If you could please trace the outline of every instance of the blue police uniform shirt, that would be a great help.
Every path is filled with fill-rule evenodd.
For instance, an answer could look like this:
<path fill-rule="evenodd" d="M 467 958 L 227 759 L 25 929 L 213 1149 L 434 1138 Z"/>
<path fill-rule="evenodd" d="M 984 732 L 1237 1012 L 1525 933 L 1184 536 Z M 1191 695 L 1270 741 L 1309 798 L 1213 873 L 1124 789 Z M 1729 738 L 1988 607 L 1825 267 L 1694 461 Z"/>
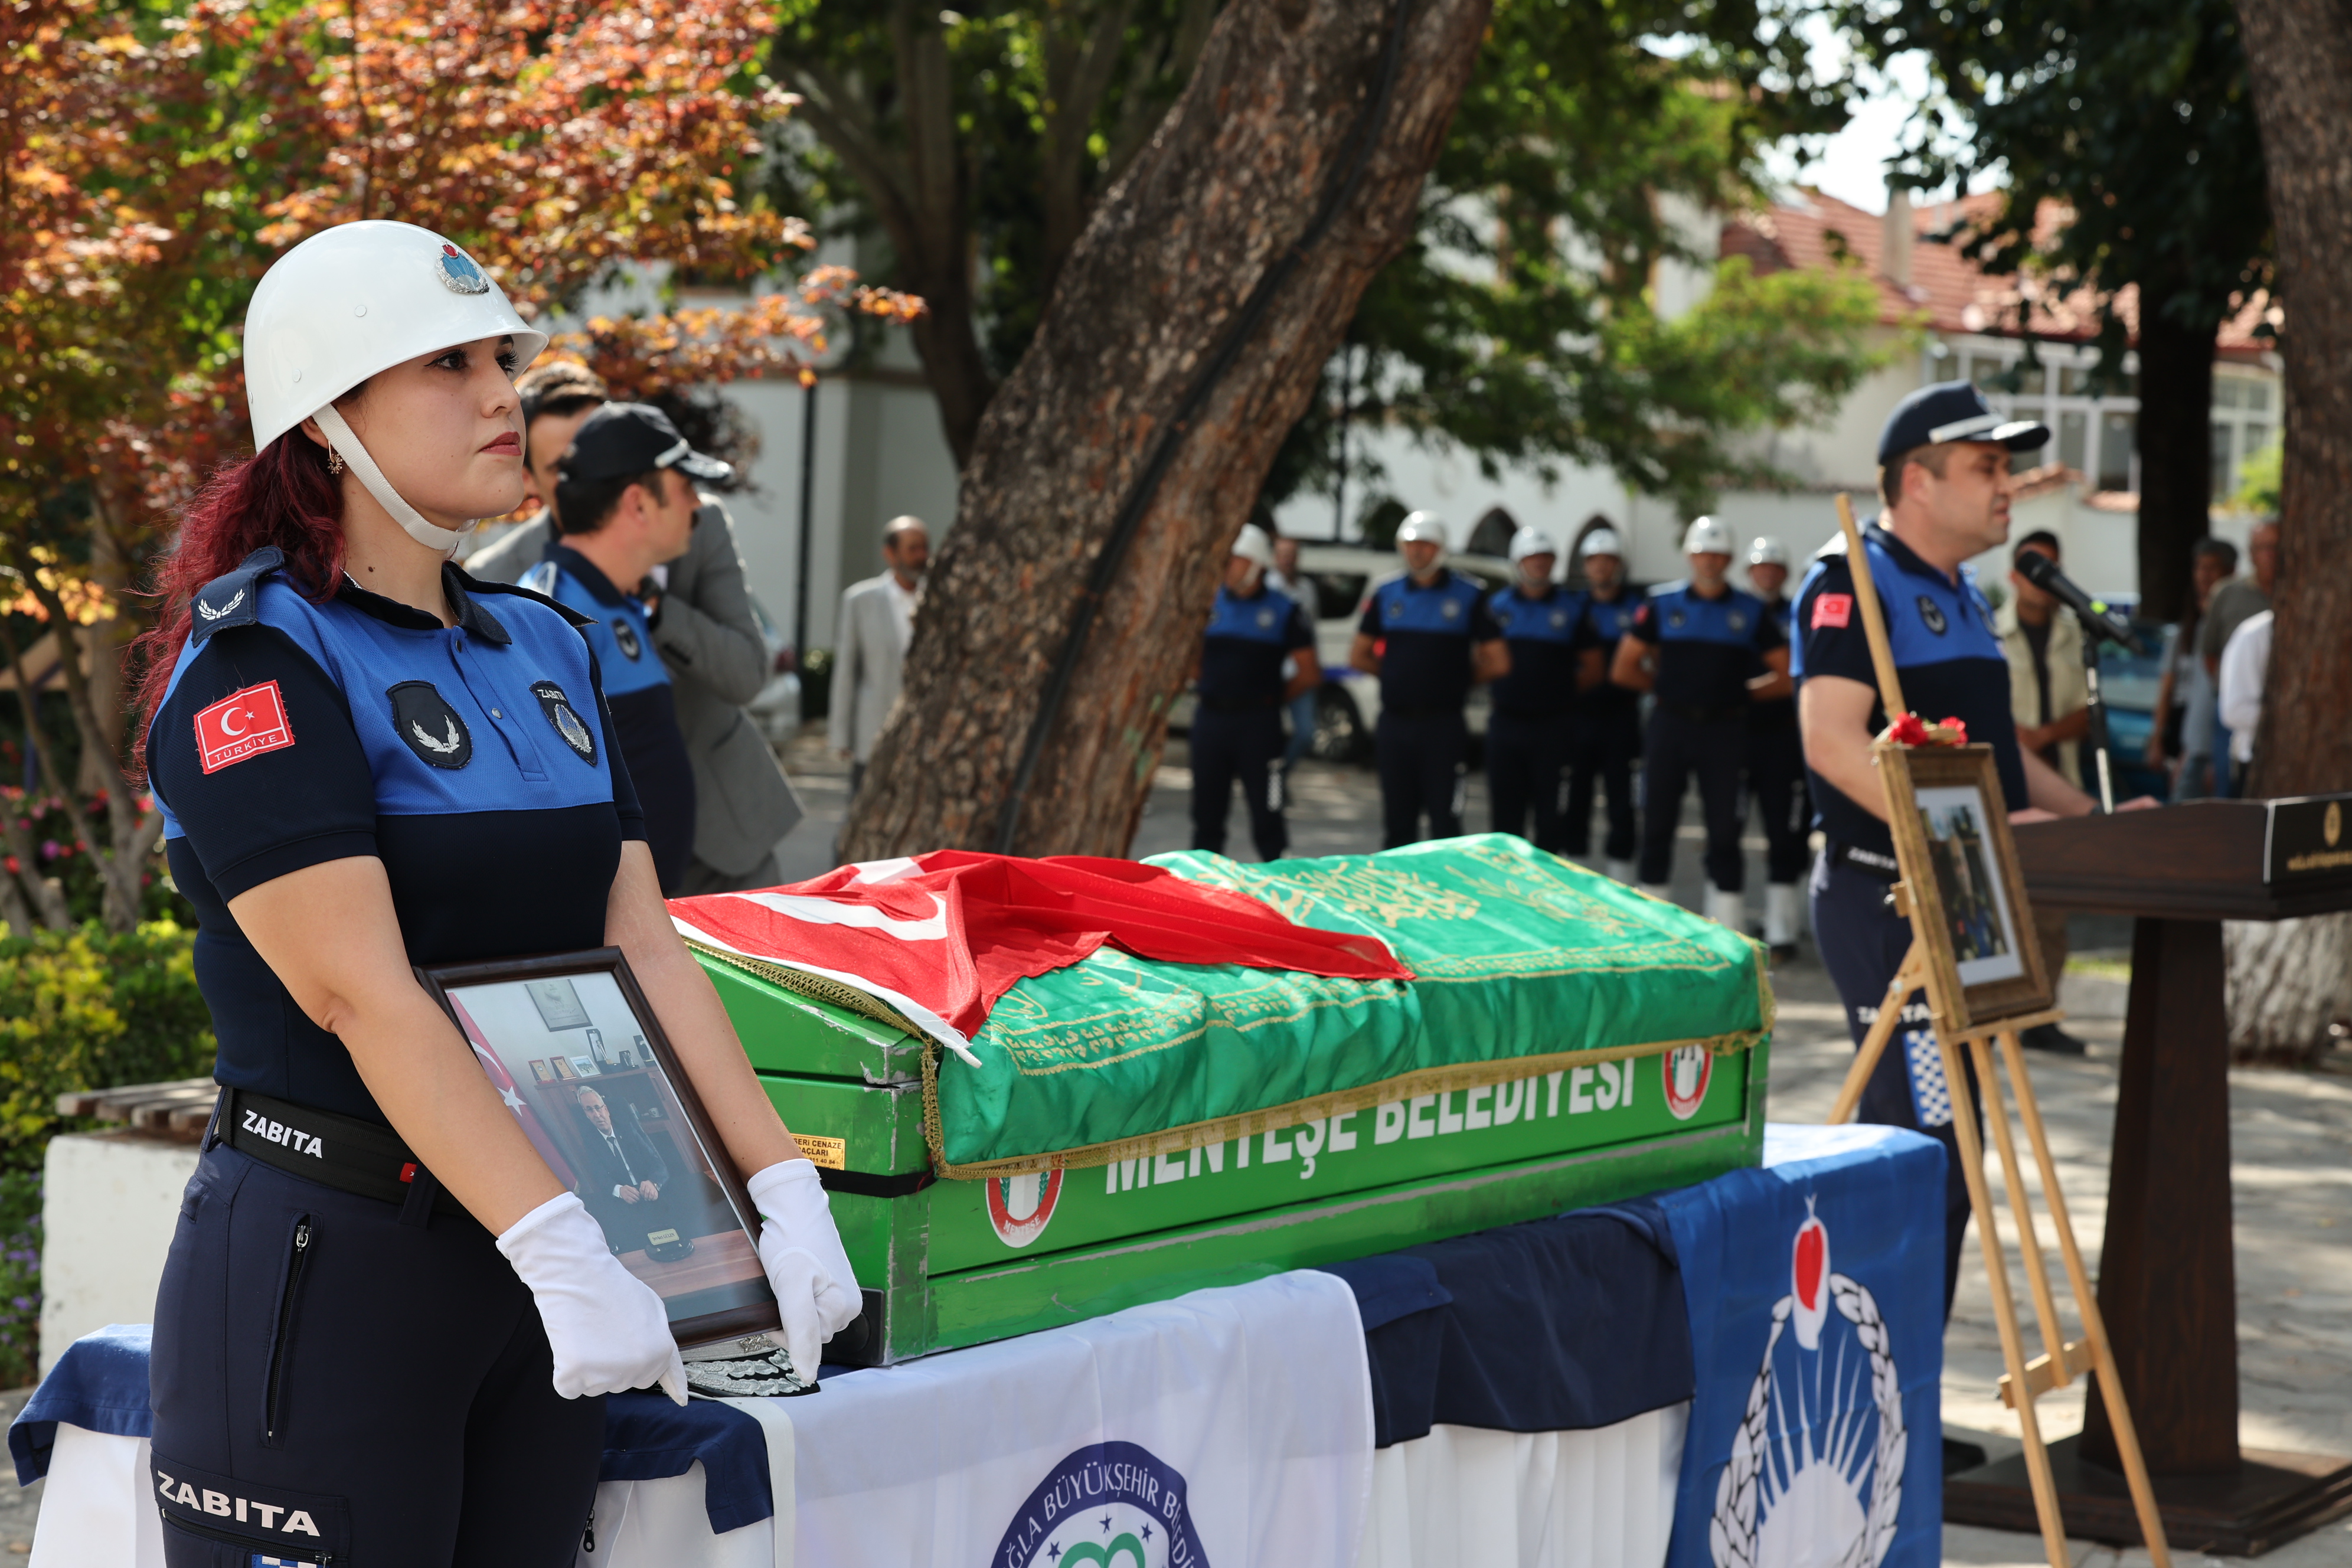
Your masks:
<path fill-rule="evenodd" d="M 1618 644 L 1631 629 L 1647 596 L 1644 590 L 1622 585 L 1616 598 L 1604 601 L 1596 595 L 1585 595 L 1587 630 L 1601 648 L 1604 671 L 1613 661 Z M 1592 714 L 1616 710 L 1630 713 L 1638 706 L 1639 694 L 1604 679 L 1601 685 L 1580 695 L 1578 705 Z"/>
<path fill-rule="evenodd" d="M 148 760 L 173 879 L 197 910 L 194 969 L 215 1026 L 218 1080 L 299 1104 L 383 1122 L 341 1040 L 310 1021 L 243 934 L 226 906 L 243 892 L 299 869 L 336 859 L 371 856 L 383 861 L 408 958 L 418 964 L 491 959 L 603 946 L 608 899 L 625 839 L 645 837 L 642 814 L 616 747 L 595 658 L 566 611 L 524 590 L 478 583 L 451 565 L 442 574 L 457 626 L 348 584 L 317 605 L 282 578 L 280 552 L 269 547 L 207 586 L 195 598 L 194 626 L 149 731 Z"/>
<path fill-rule="evenodd" d="M 1749 725 L 1752 730 L 1781 731 L 1794 728 L 1798 722 L 1793 691 L 1790 697 L 1750 701 Z M 1792 638 L 1793 605 L 1784 597 L 1766 602 L 1766 611 L 1779 629 L 1784 645 Z M 1750 674 L 1757 675 L 1768 673 L 1769 669 L 1759 656 Z"/>
<path fill-rule="evenodd" d="M 1549 584 L 1543 595 L 1529 597 L 1517 584 L 1496 590 L 1487 600 L 1489 611 L 1506 640 L 1510 655 L 1510 672 L 1495 683 L 1493 696 L 1496 710 L 1515 717 L 1541 720 L 1563 718 L 1574 709 L 1578 695 L 1575 678 L 1580 652 L 1595 645 L 1594 634 L 1585 618 L 1590 595 Z"/>
<path fill-rule="evenodd" d="M 1761 655 L 1786 646 L 1786 637 L 1765 605 L 1752 595 L 1728 587 L 1718 598 L 1703 597 L 1687 584 L 1674 584 L 1652 592 L 1626 635 L 1655 647 L 1653 692 L 1662 707 L 1743 710 L 1748 701 L 1747 682 L 1758 670 Z"/>
<path fill-rule="evenodd" d="M 665 891 L 676 891 L 691 851 L 697 801 L 689 756 L 677 715 L 672 679 L 653 641 L 651 624 L 640 601 L 614 584 L 595 563 L 557 538 L 550 540 L 541 563 L 523 576 L 522 584 L 572 610 L 585 621 L 582 633 L 597 655 L 620 748 L 645 814 L 648 841 Z"/>
<path fill-rule="evenodd" d="M 1381 691 L 1383 709 L 1404 716 L 1428 716 L 1462 710 L 1474 680 L 1472 647 L 1500 638 L 1501 632 L 1486 605 L 1485 590 L 1474 580 L 1442 567 L 1428 585 L 1416 584 L 1406 573 L 1385 578 L 1370 588 L 1358 627 L 1362 634 L 1386 641 L 1381 657 Z"/>
<path fill-rule="evenodd" d="M 1931 722 L 1953 716 L 1963 721 L 1970 742 L 1991 745 L 2007 808 L 2013 811 L 2028 805 L 2024 773 L 2011 714 L 2009 670 L 1988 605 L 1970 568 L 1963 564 L 1957 583 L 1927 563 L 1894 535 L 1874 523 L 1864 536 L 1906 701 Z M 1876 679 L 1848 562 L 1842 551 L 1819 557 L 1802 582 L 1796 601 L 1797 644 L 1791 668 L 1799 681 L 1819 675 L 1835 675 L 1876 689 Z M 1824 836 L 1838 844 L 1893 858 L 1894 849 L 1886 825 L 1809 768 L 1807 776 Z M 1874 735 L 1888 722 L 1883 705 L 1874 702 L 1869 726 Z"/>
<path fill-rule="evenodd" d="M 1314 633 L 1302 608 L 1286 593 L 1262 583 L 1256 594 L 1244 597 L 1221 585 L 1204 635 L 1197 691 L 1201 704 L 1214 711 L 1273 710 L 1279 707 L 1286 682 L 1282 672 L 1283 662 L 1294 650 L 1314 647 Z"/>

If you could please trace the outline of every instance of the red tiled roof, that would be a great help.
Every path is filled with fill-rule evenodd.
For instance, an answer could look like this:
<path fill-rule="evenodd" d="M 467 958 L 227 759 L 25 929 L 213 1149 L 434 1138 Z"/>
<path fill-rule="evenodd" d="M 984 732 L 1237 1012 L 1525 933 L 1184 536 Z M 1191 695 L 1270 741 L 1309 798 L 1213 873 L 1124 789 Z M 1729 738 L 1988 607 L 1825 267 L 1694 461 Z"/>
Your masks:
<path fill-rule="evenodd" d="M 1913 208 L 1910 283 L 1899 286 L 1883 271 L 1884 219 L 1879 216 L 1806 187 L 1787 201 L 1727 222 L 1720 232 L 1721 254 L 1748 256 L 1759 275 L 1795 268 L 1828 269 L 1843 265 L 1856 265 L 1869 276 L 1879 295 L 1881 322 L 1897 324 L 1925 318 L 1927 328 L 1937 332 L 2020 336 L 2017 311 L 2021 299 L 2031 303 L 2027 330 L 2033 337 L 2082 342 L 2095 336 L 2100 298 L 2094 290 L 2035 277 L 1989 274 L 1962 253 L 1962 247 L 1928 238 L 1990 212 L 2002 198 L 1990 193 Z M 2252 362 L 2269 346 L 2252 334 L 2264 319 L 2281 319 L 2268 295 L 2257 293 L 2223 326 L 2217 351 L 2221 357 Z M 2125 321 L 2136 331 L 2137 286 L 2126 285 L 2116 299 Z M 2064 221 L 2066 208 L 2055 202 L 2044 204 L 2039 221 L 2047 227 Z"/>

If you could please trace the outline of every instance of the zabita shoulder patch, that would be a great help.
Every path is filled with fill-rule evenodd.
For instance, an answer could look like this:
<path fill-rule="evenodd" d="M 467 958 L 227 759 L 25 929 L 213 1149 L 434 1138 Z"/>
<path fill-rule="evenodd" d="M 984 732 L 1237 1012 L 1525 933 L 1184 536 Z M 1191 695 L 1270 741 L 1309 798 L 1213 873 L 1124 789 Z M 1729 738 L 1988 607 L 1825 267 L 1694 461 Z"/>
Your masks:
<path fill-rule="evenodd" d="M 574 753 L 592 765 L 597 761 L 593 733 L 571 704 L 563 689 L 552 681 L 542 680 L 532 685 L 531 689 L 548 720 L 560 737 Z"/>
<path fill-rule="evenodd" d="M 463 720 L 432 683 L 419 679 L 399 683 L 387 689 L 393 705 L 394 727 L 400 738 L 420 759 L 432 766 L 454 771 L 465 767 L 471 759 L 470 733 Z"/>
<path fill-rule="evenodd" d="M 278 683 L 273 680 L 244 689 L 197 711 L 193 723 L 203 773 L 208 773 L 270 751 L 289 748 L 295 744 Z"/>

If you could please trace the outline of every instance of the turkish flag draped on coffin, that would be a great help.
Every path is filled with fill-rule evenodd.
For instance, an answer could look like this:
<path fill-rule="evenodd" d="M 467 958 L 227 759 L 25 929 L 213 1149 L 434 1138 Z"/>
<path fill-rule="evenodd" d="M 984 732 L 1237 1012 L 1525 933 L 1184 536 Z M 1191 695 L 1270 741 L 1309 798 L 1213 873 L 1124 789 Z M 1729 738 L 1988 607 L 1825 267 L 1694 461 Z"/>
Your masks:
<path fill-rule="evenodd" d="M 1181 879 L 1162 868 L 1120 859 L 1084 857 L 1030 858 L 947 849 L 920 857 L 845 866 L 817 879 L 757 892 L 714 894 L 669 900 L 673 919 L 685 937 L 706 945 L 835 979 L 882 999 L 963 1055 L 996 1000 L 1021 980 L 1080 962 L 1107 942 L 1141 959 L 1293 971 L 1336 978 L 1409 981 L 1413 975 L 1378 939 L 1298 925 L 1255 899 Z"/>

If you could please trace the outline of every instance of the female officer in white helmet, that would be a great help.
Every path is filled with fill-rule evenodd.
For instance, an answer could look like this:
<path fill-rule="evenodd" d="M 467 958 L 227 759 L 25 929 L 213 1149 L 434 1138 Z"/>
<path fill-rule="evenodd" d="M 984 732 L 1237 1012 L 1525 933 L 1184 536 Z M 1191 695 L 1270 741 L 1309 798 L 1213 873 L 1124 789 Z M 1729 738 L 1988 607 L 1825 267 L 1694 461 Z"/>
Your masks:
<path fill-rule="evenodd" d="M 798 1367 L 813 1374 L 820 1342 L 856 1316 L 858 1293 L 814 1174 L 761 1091 L 718 1000 L 668 921 L 586 646 L 563 611 L 527 593 L 478 584 L 445 562 L 471 520 L 511 510 L 525 487 L 513 373 L 545 343 L 463 250 L 412 225 L 363 221 L 322 232 L 278 259 L 255 292 L 244 345 L 257 455 L 223 471 L 191 510 L 160 573 L 165 605 L 142 690 L 146 761 L 176 882 L 198 909 L 197 974 L 215 1023 L 224 1101 L 185 1196 L 157 1304 L 152 1386 L 154 1489 L 172 1568 L 243 1568 L 260 1561 L 555 1566 L 573 1560 L 597 1479 L 604 1393 L 659 1384 L 683 1403 L 684 1375 L 660 1300 L 622 1266 L 576 1195 L 543 1163 L 462 1037 L 414 979 L 410 965 L 614 945 L 624 949 L 766 1217 L 759 1247 Z"/>

